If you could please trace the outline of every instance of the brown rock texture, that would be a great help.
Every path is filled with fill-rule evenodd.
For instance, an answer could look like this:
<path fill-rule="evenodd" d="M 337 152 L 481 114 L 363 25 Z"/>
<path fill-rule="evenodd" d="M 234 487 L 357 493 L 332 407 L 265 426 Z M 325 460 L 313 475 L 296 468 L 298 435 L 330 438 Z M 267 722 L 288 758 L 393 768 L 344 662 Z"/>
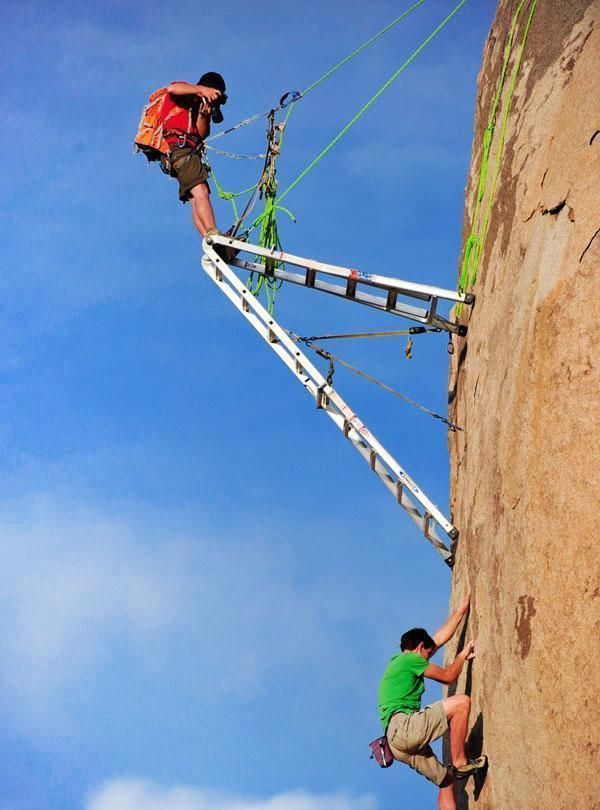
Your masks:
<path fill-rule="evenodd" d="M 600 202 L 600 0 L 538 0 L 514 93 L 489 229 L 475 287 L 476 303 L 471 313 L 462 312 L 469 329 L 466 339 L 456 339 L 450 374 L 450 418 L 465 429 L 450 436 L 452 514 L 460 530 L 453 579 L 453 605 L 469 588 L 474 596 L 469 621 L 458 644 L 475 637 L 478 655 L 462 675 L 456 691 L 472 694 L 471 752 L 489 755 L 488 775 L 458 790 L 459 807 L 497 810 L 592 810 L 600 808 L 600 591 L 597 529 L 599 494 Z M 518 2 L 501 0 L 485 49 L 480 77 L 471 170 L 466 195 L 464 236 L 468 236 L 474 209 L 483 134 L 498 81 L 507 34 Z"/>

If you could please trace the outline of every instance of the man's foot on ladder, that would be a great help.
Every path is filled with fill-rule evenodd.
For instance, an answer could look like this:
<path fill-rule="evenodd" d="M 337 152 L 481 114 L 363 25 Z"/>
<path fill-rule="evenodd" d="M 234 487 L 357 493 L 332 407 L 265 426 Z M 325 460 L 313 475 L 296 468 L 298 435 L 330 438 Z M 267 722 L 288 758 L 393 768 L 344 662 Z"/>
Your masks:
<path fill-rule="evenodd" d="M 229 245 L 219 243 L 214 245 L 214 249 L 218 256 L 224 260 L 227 264 L 231 264 L 240 252 L 240 248 L 235 248 Z M 209 238 L 213 236 L 220 236 L 228 238 L 232 238 L 229 233 L 225 234 L 217 228 L 213 228 L 206 233 L 205 238 Z M 241 239 L 241 236 L 236 238 Z"/>

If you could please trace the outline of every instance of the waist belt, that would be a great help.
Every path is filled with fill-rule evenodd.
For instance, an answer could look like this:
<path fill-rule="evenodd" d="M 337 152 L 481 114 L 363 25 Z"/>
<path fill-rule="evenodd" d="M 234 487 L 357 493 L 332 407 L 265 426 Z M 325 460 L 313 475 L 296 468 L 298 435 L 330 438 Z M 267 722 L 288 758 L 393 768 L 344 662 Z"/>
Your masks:
<path fill-rule="evenodd" d="M 164 136 L 171 148 L 178 148 L 189 147 L 199 152 L 203 147 L 203 140 L 184 132 L 175 130 L 168 130 L 164 132 Z"/>

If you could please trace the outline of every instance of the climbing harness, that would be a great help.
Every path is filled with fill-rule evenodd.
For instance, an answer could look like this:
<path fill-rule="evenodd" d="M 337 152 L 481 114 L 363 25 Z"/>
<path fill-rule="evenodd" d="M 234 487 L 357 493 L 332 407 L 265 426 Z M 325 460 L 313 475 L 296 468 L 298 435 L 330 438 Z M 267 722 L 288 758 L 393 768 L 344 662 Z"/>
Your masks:
<path fill-rule="evenodd" d="M 508 121 L 512 100 L 529 31 L 538 0 L 520 0 L 512 20 L 504 52 L 503 61 L 497 88 L 491 107 L 488 123 L 483 138 L 475 207 L 470 232 L 465 244 L 459 279 L 458 290 L 463 292 L 472 287 L 476 279 L 489 227 L 496 186 L 503 155 Z M 488 189 L 489 163 L 490 152 L 494 141 L 498 112 L 505 85 L 520 17 L 529 2 L 529 11 L 524 27 L 520 46 L 514 63 L 505 101 L 491 184 Z M 456 313 L 460 315 L 461 307 L 459 306 Z M 486 205 L 482 205 L 487 195 Z"/>
<path fill-rule="evenodd" d="M 297 378 L 315 401 L 318 409 L 323 410 L 349 440 L 401 506 L 419 527 L 426 538 L 450 567 L 453 563 L 453 554 L 437 535 L 437 528 L 441 529 L 454 542 L 458 536 L 458 530 L 443 514 L 385 448 L 379 442 L 334 388 L 301 350 L 298 345 L 267 311 L 236 275 L 232 268 L 214 250 L 217 245 L 232 245 L 264 255 L 273 253 L 218 234 L 204 239 L 202 266 L 206 273 L 243 315 Z"/>

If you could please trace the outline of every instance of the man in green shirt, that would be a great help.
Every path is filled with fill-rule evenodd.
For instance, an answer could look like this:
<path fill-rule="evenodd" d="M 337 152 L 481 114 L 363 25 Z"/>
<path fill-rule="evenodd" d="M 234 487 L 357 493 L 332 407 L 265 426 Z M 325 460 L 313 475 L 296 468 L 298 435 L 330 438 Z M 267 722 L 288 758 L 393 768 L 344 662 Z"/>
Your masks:
<path fill-rule="evenodd" d="M 401 639 L 401 653 L 392 657 L 379 684 L 379 708 L 380 718 L 394 758 L 407 764 L 439 786 L 438 810 L 456 810 L 453 786 L 454 779 L 465 779 L 470 775 L 486 767 L 487 759 L 484 755 L 476 760 L 468 760 L 465 749 L 471 698 L 463 694 L 448 697 L 421 710 L 421 697 L 424 691 L 424 676 L 447 685 L 457 680 L 463 668 L 464 662 L 474 657 L 474 642 L 470 641 L 448 667 L 441 667 L 429 661 L 433 654 L 453 636 L 469 609 L 470 593 L 441 628 L 431 637 L 423 628 L 415 628 L 404 633 Z M 448 769 L 441 764 L 430 747 L 430 743 L 444 734 L 449 728 L 452 768 Z"/>

